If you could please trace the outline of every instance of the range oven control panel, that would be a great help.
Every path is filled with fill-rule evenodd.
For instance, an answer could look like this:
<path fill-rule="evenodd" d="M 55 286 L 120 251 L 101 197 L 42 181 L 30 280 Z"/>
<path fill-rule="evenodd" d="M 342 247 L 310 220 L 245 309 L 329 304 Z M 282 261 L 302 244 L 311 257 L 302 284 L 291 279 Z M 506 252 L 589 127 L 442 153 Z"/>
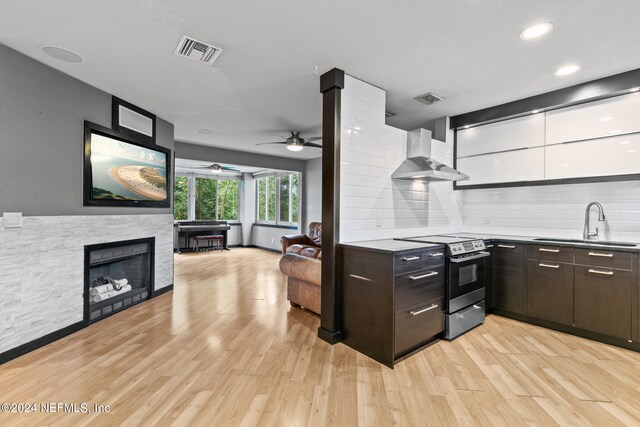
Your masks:
<path fill-rule="evenodd" d="M 457 255 L 472 252 L 480 251 L 486 249 L 483 240 L 471 240 L 473 241 L 468 241 L 457 243 L 449 244 L 449 248 L 452 254 L 453 255 Z"/>

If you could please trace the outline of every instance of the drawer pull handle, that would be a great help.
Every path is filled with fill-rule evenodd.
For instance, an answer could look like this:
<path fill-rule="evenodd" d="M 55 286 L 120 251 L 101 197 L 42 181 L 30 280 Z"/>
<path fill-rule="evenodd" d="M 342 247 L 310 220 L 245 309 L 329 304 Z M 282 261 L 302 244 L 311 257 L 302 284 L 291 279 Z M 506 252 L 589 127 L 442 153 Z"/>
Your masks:
<path fill-rule="evenodd" d="M 427 307 L 420 310 L 414 311 L 410 311 L 410 314 L 414 316 L 418 315 L 436 308 L 439 306 L 437 304 L 433 304 L 429 307 Z"/>
<path fill-rule="evenodd" d="M 591 252 L 589 252 L 588 255 L 591 256 L 602 257 L 613 258 L 614 254 L 610 253 L 606 254 Z"/>
<path fill-rule="evenodd" d="M 539 265 L 540 267 L 549 268 L 557 269 L 561 266 L 557 265 L 553 265 L 541 263 Z"/>
<path fill-rule="evenodd" d="M 493 245 L 486 245 L 486 248 L 492 248 L 495 246 Z"/>
<path fill-rule="evenodd" d="M 588 270 L 589 273 L 605 275 L 611 276 L 615 274 L 614 273 L 613 271 L 603 271 L 591 269 Z"/>
<path fill-rule="evenodd" d="M 361 276 L 352 274 L 348 275 L 353 278 L 369 282 L 371 282 L 374 280 Z"/>
<path fill-rule="evenodd" d="M 539 248 L 539 251 L 542 252 L 558 253 L 561 251 L 558 249 L 553 249 Z"/>
<path fill-rule="evenodd" d="M 439 257 L 445 255 L 441 252 L 437 253 L 429 254 L 429 257 Z"/>
<path fill-rule="evenodd" d="M 476 310 L 482 309 L 482 307 L 477 305 L 473 305 L 473 308 Z"/>
<path fill-rule="evenodd" d="M 432 271 L 431 272 L 418 276 L 410 276 L 409 279 L 412 280 L 418 280 L 424 278 L 438 275 L 438 272 Z"/>
<path fill-rule="evenodd" d="M 418 256 L 413 256 L 409 257 L 405 257 L 401 259 L 404 261 L 411 261 L 418 260 L 421 258 Z"/>
<path fill-rule="evenodd" d="M 498 247 L 500 248 L 515 249 L 515 246 L 511 245 L 505 245 L 499 244 Z"/>

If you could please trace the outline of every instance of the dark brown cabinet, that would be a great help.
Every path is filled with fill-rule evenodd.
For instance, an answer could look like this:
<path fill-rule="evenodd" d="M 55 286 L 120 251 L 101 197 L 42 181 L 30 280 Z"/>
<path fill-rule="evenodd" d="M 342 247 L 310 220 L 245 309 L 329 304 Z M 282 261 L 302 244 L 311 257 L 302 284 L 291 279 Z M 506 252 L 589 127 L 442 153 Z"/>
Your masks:
<path fill-rule="evenodd" d="M 493 308 L 517 314 L 524 314 L 524 252 L 522 244 L 508 243 L 495 243 L 492 252 L 493 259 L 492 266 L 492 279 L 491 300 Z"/>
<path fill-rule="evenodd" d="M 631 340 L 632 326 L 631 271 L 616 270 L 597 267 L 575 266 L 575 326 L 584 330 L 622 339 Z"/>
<path fill-rule="evenodd" d="M 424 345 L 444 331 L 445 285 L 444 248 L 440 246 L 422 250 L 406 252 L 384 252 L 344 245 L 341 249 L 341 272 L 343 319 L 342 326 L 343 343 L 390 367 L 399 359 Z"/>
<path fill-rule="evenodd" d="M 492 248 L 493 264 L 490 295 L 492 304 L 498 313 L 537 323 L 580 335 L 620 345 L 626 342 L 638 341 L 640 337 L 638 263 L 638 253 L 618 250 L 613 251 L 602 247 L 574 247 L 557 245 L 523 244 L 495 241 Z"/>
<path fill-rule="evenodd" d="M 526 274 L 526 315 L 535 318 L 571 326 L 573 322 L 574 276 L 573 265 L 553 261 L 529 259 L 527 263 Z"/>

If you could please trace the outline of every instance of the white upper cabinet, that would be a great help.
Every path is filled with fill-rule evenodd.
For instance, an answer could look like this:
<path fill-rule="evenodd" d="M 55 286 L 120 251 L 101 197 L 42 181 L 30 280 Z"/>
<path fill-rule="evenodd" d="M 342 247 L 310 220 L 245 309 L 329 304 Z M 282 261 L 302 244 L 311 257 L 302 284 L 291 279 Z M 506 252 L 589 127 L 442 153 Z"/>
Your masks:
<path fill-rule="evenodd" d="M 589 103 L 547 112 L 546 117 L 546 144 L 550 145 L 565 142 L 582 140 L 640 131 L 640 92 L 636 92 Z"/>
<path fill-rule="evenodd" d="M 457 187 L 463 187 L 471 185 L 500 183 L 524 181 L 534 181 L 544 179 L 544 147 L 526 149 L 481 155 L 457 159 L 457 170 L 470 176 L 470 180 L 457 182 Z"/>
<path fill-rule="evenodd" d="M 565 144 L 559 144 L 546 147 L 545 170 L 545 179 L 575 178 L 633 174 L 640 173 L 640 134 L 635 134 L 597 139 Z"/>
<path fill-rule="evenodd" d="M 518 118 L 466 129 L 462 129 L 457 132 L 457 158 L 489 153 L 540 146 L 544 145 L 545 129 L 545 115 L 541 113 Z"/>

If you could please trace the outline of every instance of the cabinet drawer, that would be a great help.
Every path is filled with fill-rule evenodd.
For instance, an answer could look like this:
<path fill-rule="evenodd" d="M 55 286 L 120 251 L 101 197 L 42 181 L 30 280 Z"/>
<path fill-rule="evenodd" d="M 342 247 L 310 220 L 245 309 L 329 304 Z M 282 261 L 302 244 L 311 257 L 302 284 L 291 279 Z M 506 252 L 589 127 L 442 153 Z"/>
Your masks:
<path fill-rule="evenodd" d="M 395 337 L 394 341 L 395 347 L 395 355 L 409 351 L 438 334 L 444 331 L 444 311 L 445 297 L 436 299 L 427 302 L 395 313 Z"/>
<path fill-rule="evenodd" d="M 603 267 L 616 269 L 631 270 L 631 265 L 632 253 L 628 252 L 610 251 L 606 249 L 583 249 L 575 249 L 575 264 Z"/>
<path fill-rule="evenodd" d="M 395 257 L 395 275 L 416 271 L 441 265 L 443 265 L 445 260 L 445 249 L 443 247 L 439 249 L 434 249 L 426 251 L 424 250 L 406 253 Z"/>
<path fill-rule="evenodd" d="M 632 325 L 632 305 L 631 301 L 632 275 L 630 271 L 624 271 L 595 267 L 575 266 L 575 310 L 574 315 L 575 327 L 613 337 L 624 339 L 631 339 Z"/>
<path fill-rule="evenodd" d="M 526 250 L 527 258 L 541 260 L 546 260 L 558 262 L 570 263 L 574 263 L 574 252 L 573 248 L 562 247 L 558 246 L 536 245 L 527 245 Z"/>
<path fill-rule="evenodd" d="M 524 245 L 515 243 L 497 242 L 494 245 L 493 250 L 494 256 L 501 261 L 503 261 L 508 265 L 512 259 L 522 259 L 524 251 Z"/>
<path fill-rule="evenodd" d="M 395 277 L 395 286 L 394 311 L 400 310 L 438 298 L 445 296 L 445 266 L 440 266 L 435 268 L 422 270 Z"/>
<path fill-rule="evenodd" d="M 571 326 L 573 322 L 574 296 L 574 265 L 541 260 L 534 260 L 530 259 L 527 263 L 526 308 L 526 314 L 531 317 Z"/>
<path fill-rule="evenodd" d="M 495 242 L 492 252 L 493 262 L 492 269 L 493 279 L 491 292 L 493 308 L 519 314 L 524 314 L 524 246 L 520 244 L 499 242 Z"/>

